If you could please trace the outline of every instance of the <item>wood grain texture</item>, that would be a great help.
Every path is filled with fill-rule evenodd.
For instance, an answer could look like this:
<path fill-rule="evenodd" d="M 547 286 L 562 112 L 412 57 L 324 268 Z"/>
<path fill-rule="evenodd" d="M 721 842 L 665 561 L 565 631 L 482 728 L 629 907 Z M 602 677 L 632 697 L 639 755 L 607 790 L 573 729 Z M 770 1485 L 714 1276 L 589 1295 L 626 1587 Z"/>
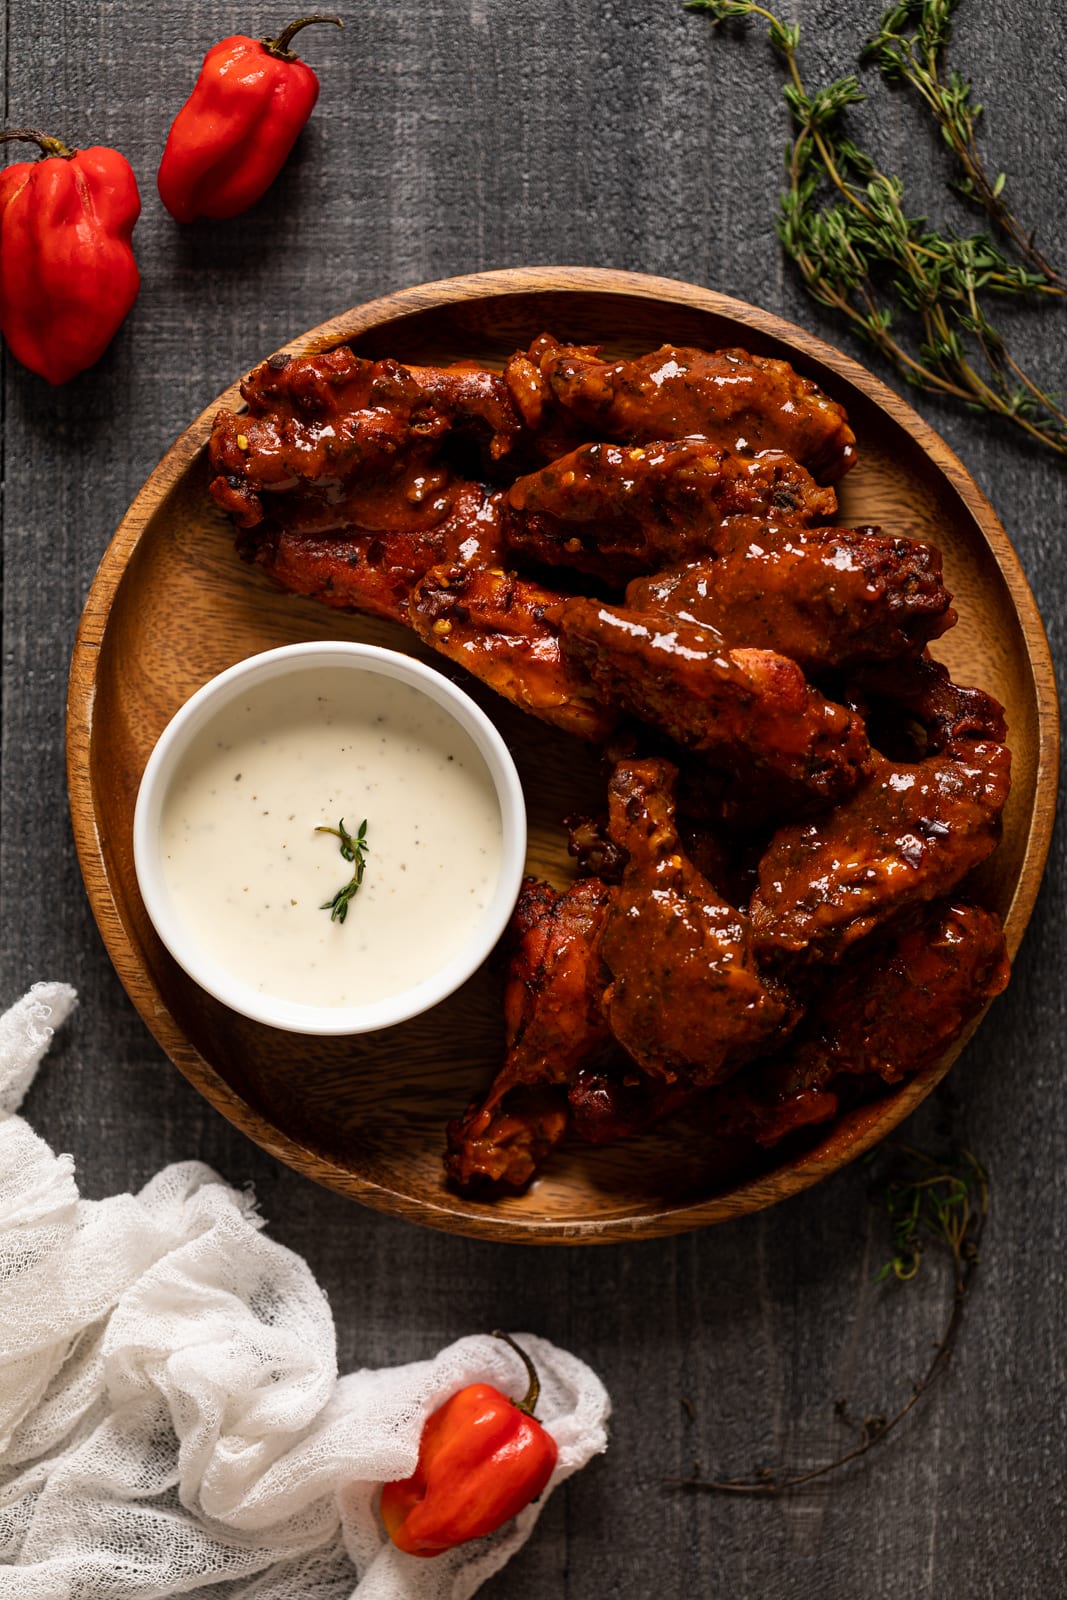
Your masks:
<path fill-rule="evenodd" d="M 759 1210 L 821 1180 L 886 1137 L 938 1083 L 960 1047 L 883 1100 L 843 1118 L 806 1152 L 743 1175 L 715 1169 L 700 1138 L 686 1140 L 683 1120 L 604 1149 L 567 1143 L 527 1192 L 489 1202 L 458 1195 L 445 1183 L 441 1160 L 444 1125 L 487 1087 L 502 1057 L 500 984 L 484 968 L 443 1005 L 403 1026 L 353 1040 L 296 1038 L 238 1017 L 206 996 L 162 948 L 139 897 L 132 857 L 132 817 L 142 770 L 158 736 L 182 703 L 210 677 L 259 650 L 303 639 L 341 637 L 416 652 L 416 643 L 396 625 L 349 616 L 274 591 L 235 557 L 230 525 L 209 499 L 206 441 L 216 409 L 242 406 L 236 384 L 189 428 L 139 492 L 104 557 L 86 604 L 73 657 L 68 705 L 68 770 L 73 824 L 90 901 L 120 978 L 160 1044 L 199 1090 L 253 1139 L 309 1177 L 373 1206 L 445 1230 L 522 1243 L 585 1243 L 660 1236 Z M 284 347 L 298 355 L 348 342 L 360 353 L 430 364 L 468 357 L 499 364 L 547 328 L 565 341 L 602 343 L 611 356 L 678 345 L 735 346 L 788 360 L 845 406 L 857 435 L 859 463 L 841 487 L 843 524 L 871 523 L 940 545 L 961 621 L 937 647 L 959 682 L 982 684 L 1007 708 L 1014 777 L 1000 848 L 977 877 L 975 893 L 1001 913 L 1011 954 L 1017 950 L 1037 894 L 1051 837 L 1058 757 L 1055 680 L 1040 617 L 1013 551 L 993 511 L 955 456 L 893 393 L 844 355 L 755 308 L 673 281 L 585 268 L 541 268 L 475 275 L 406 290 L 346 313 Z M 516 757 L 527 801 L 531 841 L 527 867 L 563 885 L 572 877 L 562 817 L 604 804 L 594 760 L 581 745 L 479 692 Z"/>
<path fill-rule="evenodd" d="M 601 1373 L 615 1400 L 611 1449 L 551 1499 L 534 1540 L 483 1592 L 486 1600 L 643 1600 L 650 1594 L 732 1600 L 1043 1600 L 1067 1590 L 1067 1456 L 1063 1444 L 1067 1119 L 1062 1057 L 1067 1028 L 1067 850 L 1062 826 L 1013 978 L 948 1079 L 905 1125 L 906 1138 L 926 1146 L 947 1116 L 992 1172 L 992 1212 L 975 1296 L 952 1369 L 894 1441 L 821 1491 L 787 1503 L 694 1502 L 664 1487 L 678 1473 L 820 1459 L 842 1442 L 833 1400 L 885 1411 L 907 1394 L 943 1315 L 948 1285 L 935 1262 L 902 1294 L 874 1285 L 887 1234 L 859 1163 L 783 1205 L 716 1228 L 604 1250 L 529 1251 L 409 1226 L 311 1183 L 252 1144 L 172 1067 L 120 987 L 82 892 L 65 803 L 63 707 L 74 632 L 97 564 L 139 486 L 185 426 L 258 354 L 350 307 L 407 285 L 503 266 L 552 261 L 641 270 L 698 283 L 768 308 L 867 361 L 863 347 L 807 299 L 780 253 L 770 224 L 788 129 L 776 62 L 758 33 L 710 27 L 669 0 L 371 0 L 307 48 L 323 82 L 320 103 L 281 180 L 253 211 L 229 224 L 178 229 L 161 210 L 152 181 L 167 128 L 209 43 L 259 23 L 238 0 L 10 0 L 1 17 L 9 119 L 120 145 L 135 165 L 145 203 L 135 242 L 145 281 L 135 311 L 100 367 L 57 392 L 3 361 L 3 663 L 0 741 L 0 992 L 9 1000 L 41 976 L 73 981 L 82 1004 L 56 1044 L 25 1109 L 45 1138 L 76 1156 L 79 1181 L 90 1196 L 137 1188 L 166 1162 L 199 1156 L 237 1185 L 252 1181 L 273 1234 L 304 1255 L 331 1298 L 341 1370 L 421 1358 L 474 1327 L 531 1328 L 575 1350 Z M 1067 189 L 1064 185 L 1067 42 L 1060 0 L 960 0 L 953 58 L 984 102 L 983 147 L 1052 258 L 1067 261 Z M 983 418 L 908 394 L 970 470 L 1002 519 L 1037 597 L 1058 666 L 1065 660 L 1067 473 Z M 945 153 L 909 99 L 866 75 L 858 129 L 890 170 L 903 172 L 913 212 L 944 216 Z M 794 0 L 807 69 L 816 83 L 850 70 L 880 1 Z M 1011 316 L 1015 352 L 1047 385 L 1065 387 L 1067 313 L 1049 305 Z"/>

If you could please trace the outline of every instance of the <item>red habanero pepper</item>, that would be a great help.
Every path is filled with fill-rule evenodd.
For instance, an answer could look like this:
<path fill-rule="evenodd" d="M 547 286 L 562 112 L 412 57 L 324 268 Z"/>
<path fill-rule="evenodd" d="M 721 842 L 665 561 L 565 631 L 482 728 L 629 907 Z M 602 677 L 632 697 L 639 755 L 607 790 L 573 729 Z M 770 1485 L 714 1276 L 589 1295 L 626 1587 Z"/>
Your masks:
<path fill-rule="evenodd" d="M 315 74 L 288 46 L 296 33 L 310 24 L 329 23 L 343 28 L 340 17 L 314 15 L 292 22 L 277 38 L 257 39 L 241 35 L 228 37 L 207 52 L 194 89 L 172 124 L 158 173 L 158 188 L 165 207 L 178 222 L 189 222 L 200 216 L 225 220 L 244 211 L 260 198 L 280 171 L 317 100 L 320 85 Z"/>
<path fill-rule="evenodd" d="M 417 1467 L 411 1478 L 384 1485 L 380 1506 L 382 1521 L 394 1545 L 413 1555 L 430 1558 L 469 1540 L 483 1537 L 501 1526 L 542 1493 L 554 1469 L 559 1451 L 555 1441 L 533 1416 L 540 1386 L 531 1359 L 505 1334 L 497 1333 L 521 1356 L 529 1377 L 529 1388 L 522 1402 L 513 1401 L 491 1385 L 477 1382 L 457 1392 L 426 1420 L 421 1437 Z"/>
<path fill-rule="evenodd" d="M 38 144 L 44 158 L 12 164 L 0 173 L 0 330 L 14 356 L 24 365 L 57 386 L 94 364 L 105 351 L 136 299 L 141 281 L 130 241 L 141 209 L 134 171 L 119 151 L 101 146 L 74 152 L 61 141 L 31 129 L 0 131 L 0 143 L 22 139 Z"/>

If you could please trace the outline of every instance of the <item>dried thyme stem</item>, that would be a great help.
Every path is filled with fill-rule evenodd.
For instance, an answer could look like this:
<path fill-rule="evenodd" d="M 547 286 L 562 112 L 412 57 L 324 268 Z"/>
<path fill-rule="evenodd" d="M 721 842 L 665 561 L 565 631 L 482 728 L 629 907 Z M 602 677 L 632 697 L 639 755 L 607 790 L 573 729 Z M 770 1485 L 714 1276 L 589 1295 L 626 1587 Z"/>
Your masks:
<path fill-rule="evenodd" d="M 891 1226 L 892 1255 L 877 1277 L 880 1282 L 892 1277 L 903 1284 L 917 1276 L 926 1244 L 931 1240 L 948 1250 L 953 1270 L 953 1295 L 949 1316 L 928 1366 L 913 1386 L 910 1395 L 891 1417 L 868 1413 L 858 1425 L 858 1442 L 837 1457 L 810 1469 L 799 1471 L 787 1466 L 765 1467 L 734 1478 L 687 1477 L 667 1480 L 670 1486 L 696 1492 L 769 1496 L 795 1491 L 850 1464 L 886 1438 L 904 1420 L 946 1366 L 955 1349 L 979 1259 L 979 1245 L 990 1205 L 987 1173 L 968 1150 L 956 1151 L 943 1163 L 908 1146 L 891 1144 L 881 1147 L 895 1154 L 899 1164 L 881 1190 Z M 850 1421 L 845 1403 L 838 1401 L 834 1412 L 845 1421 Z"/>

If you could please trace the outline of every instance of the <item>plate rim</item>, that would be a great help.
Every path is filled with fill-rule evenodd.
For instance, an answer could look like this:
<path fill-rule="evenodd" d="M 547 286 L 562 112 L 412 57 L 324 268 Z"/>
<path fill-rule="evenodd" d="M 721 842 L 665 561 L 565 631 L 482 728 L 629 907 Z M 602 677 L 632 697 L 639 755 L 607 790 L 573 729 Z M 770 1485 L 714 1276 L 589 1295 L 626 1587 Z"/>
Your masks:
<path fill-rule="evenodd" d="M 105 550 L 86 597 L 71 656 L 66 715 L 67 781 L 75 845 L 93 915 L 112 963 L 131 1001 L 167 1057 L 217 1110 L 268 1153 L 315 1181 L 378 1210 L 451 1233 L 496 1240 L 536 1244 L 603 1243 L 672 1235 L 751 1213 L 797 1194 L 859 1157 L 900 1124 L 948 1071 L 982 1020 L 984 1009 L 945 1056 L 889 1096 L 836 1120 L 825 1145 L 718 1195 L 656 1213 L 573 1221 L 466 1211 L 457 1195 L 451 1205 L 418 1200 L 343 1168 L 324 1175 L 329 1159 L 278 1128 L 235 1092 L 186 1036 L 136 954 L 118 907 L 92 799 L 91 760 L 94 731 L 95 668 L 122 580 L 156 507 L 191 468 L 207 442 L 216 411 L 241 406 L 239 377 L 183 430 L 139 488 Z M 467 274 L 412 286 L 362 303 L 290 340 L 273 353 L 314 353 L 405 315 L 465 302 L 526 293 L 614 293 L 717 314 L 818 362 L 865 395 L 908 432 L 963 501 L 1007 588 L 1022 633 L 1036 710 L 1035 802 L 1004 926 L 1010 956 L 1015 958 L 1039 890 L 1055 821 L 1060 735 L 1055 671 L 1043 622 L 1018 555 L 994 509 L 957 455 L 910 405 L 854 358 L 784 318 L 731 296 L 680 280 L 607 268 L 535 266 Z M 89 863 L 100 881 L 90 888 Z"/>

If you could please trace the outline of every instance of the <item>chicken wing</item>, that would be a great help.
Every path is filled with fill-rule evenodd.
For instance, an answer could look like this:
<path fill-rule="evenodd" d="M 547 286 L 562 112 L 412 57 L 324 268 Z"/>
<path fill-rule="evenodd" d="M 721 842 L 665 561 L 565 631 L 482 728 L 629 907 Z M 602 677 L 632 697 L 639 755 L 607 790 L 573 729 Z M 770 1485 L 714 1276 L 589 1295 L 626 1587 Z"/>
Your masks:
<path fill-rule="evenodd" d="M 216 475 L 209 492 L 242 528 L 253 528 L 276 511 L 285 516 L 287 525 L 317 532 L 354 525 L 377 527 L 394 504 L 403 512 L 411 504 L 431 499 L 446 480 L 436 454 L 448 434 L 472 440 L 488 461 L 508 452 L 522 426 L 501 376 L 468 364 L 445 369 L 406 367 L 392 360 L 368 361 L 344 346 L 316 357 L 275 357 L 254 370 L 242 386 L 249 414 L 217 413 L 208 450 Z"/>
<path fill-rule="evenodd" d="M 612 890 L 594 877 L 579 879 L 564 894 L 528 879 L 513 918 L 510 959 L 504 997 L 504 1014 L 509 1046 L 502 1076 L 506 1082 L 571 1082 L 579 1065 L 601 1050 L 611 1037 L 603 1007 L 603 992 L 607 981 L 599 951 L 599 942 Z"/>
<path fill-rule="evenodd" d="M 242 530 L 256 528 L 275 512 L 284 515 L 289 523 L 315 532 L 344 527 L 367 517 L 388 516 L 394 504 L 406 510 L 428 500 L 432 511 L 434 494 L 447 480 L 447 474 L 430 467 L 435 433 L 415 430 L 409 423 L 385 411 L 357 411 L 325 424 L 251 418 L 220 410 L 216 417 L 208 449 L 216 477 L 209 486 L 211 495 Z"/>
<path fill-rule="evenodd" d="M 674 818 L 675 768 L 663 760 L 620 762 L 608 784 L 611 838 L 628 854 L 620 886 L 612 892 L 600 941 L 600 954 L 612 977 L 603 999 L 612 1034 L 649 1076 L 703 1086 L 721 1080 L 790 1021 L 787 1005 L 770 993 L 756 968 L 748 917 L 727 902 L 683 854 Z"/>
<path fill-rule="evenodd" d="M 640 613 L 584 599 L 570 599 L 562 609 L 563 658 L 586 673 L 603 699 L 656 726 L 684 748 L 701 752 L 754 790 L 767 780 L 779 790 L 784 784 L 820 801 L 838 800 L 851 792 L 869 765 L 870 751 L 861 719 L 810 686 L 796 663 L 766 650 L 728 648 L 713 630 L 651 613 Z"/>
<path fill-rule="evenodd" d="M 931 754 L 943 751 L 960 740 L 1003 741 L 1007 732 L 1003 706 L 982 688 L 954 684 L 945 666 L 926 655 L 909 661 L 865 666 L 850 672 L 845 681 L 846 699 L 860 711 L 872 726 L 874 742 L 886 754 Z"/>
<path fill-rule="evenodd" d="M 635 575 L 720 548 L 738 517 L 789 525 L 829 518 L 837 510 L 834 490 L 817 486 L 809 473 L 781 451 L 768 450 L 753 458 L 709 445 L 705 440 L 683 439 L 640 446 L 589 444 L 518 480 L 507 490 L 506 539 L 515 553 L 543 563 L 568 567 L 619 586 Z"/>
<path fill-rule="evenodd" d="M 565 346 L 544 335 L 532 345 L 522 370 L 528 392 L 538 391 L 528 409 L 549 421 L 555 409 L 599 439 L 620 439 L 635 444 L 696 436 L 748 455 L 771 449 L 785 451 L 825 484 L 837 481 L 855 462 L 855 438 L 843 408 L 783 361 L 752 355 L 738 348 L 712 351 L 667 346 L 630 360 L 604 361 L 589 346 Z"/>
<path fill-rule="evenodd" d="M 459 362 L 443 368 L 403 364 L 391 358 L 373 360 L 357 356 L 348 345 L 341 345 L 330 351 L 307 357 L 274 356 L 252 371 L 240 388 L 252 416 L 278 415 L 318 420 L 371 409 L 387 412 L 418 426 L 461 430 L 479 439 L 492 460 L 508 453 L 523 424 L 502 376 L 474 362 Z"/>
<path fill-rule="evenodd" d="M 530 878 L 523 885 L 507 936 L 509 959 L 504 998 L 507 1050 L 504 1062 L 485 1100 L 471 1106 L 462 1118 L 449 1125 L 445 1168 L 452 1181 L 465 1188 L 482 1181 L 523 1188 L 567 1127 L 566 1094 L 550 1092 L 544 1086 L 569 1084 L 583 1064 L 603 1051 L 611 1037 L 601 1001 L 606 981 L 597 947 L 610 891 L 595 879 L 587 877 L 563 894 Z"/>
<path fill-rule="evenodd" d="M 632 582 L 626 592 L 626 606 L 640 612 L 655 612 L 713 628 L 732 644 L 769 649 L 794 660 L 807 672 L 913 655 L 955 623 L 956 615 L 943 582 L 940 552 L 931 546 L 882 534 L 879 529 L 791 528 L 775 525 L 751 533 L 712 558 L 681 565 Z"/>
<path fill-rule="evenodd" d="M 1010 786 L 1010 753 L 1003 745 L 989 741 L 963 742 L 915 764 L 892 762 L 876 754 L 873 770 L 853 796 L 824 817 L 783 827 L 775 834 L 759 865 L 759 886 L 750 906 L 756 950 L 762 956 L 790 957 L 802 960 L 835 961 L 850 947 L 898 912 L 948 893 L 974 867 L 994 850 L 999 836 L 999 820 Z"/>
<path fill-rule="evenodd" d="M 895 1085 L 938 1060 L 985 1004 L 1007 986 L 1009 970 L 1002 928 L 995 914 L 965 902 L 938 901 L 926 907 L 904 927 L 878 935 L 846 956 L 779 1057 L 746 1070 L 715 1095 L 711 1107 L 713 1124 L 722 1130 L 769 1146 L 801 1126 L 832 1119 L 838 1113 L 842 1083 L 861 1074 Z"/>
<path fill-rule="evenodd" d="M 237 545 L 247 560 L 256 563 L 275 586 L 341 609 L 353 609 L 377 615 L 411 626 L 410 599 L 416 584 L 433 567 L 445 562 L 497 560 L 499 541 L 499 496 L 490 495 L 479 485 L 455 480 L 441 498 L 447 510 L 433 522 L 412 507 L 405 527 L 396 513 L 387 527 L 320 534 L 296 527 L 267 525 L 241 537 Z"/>

